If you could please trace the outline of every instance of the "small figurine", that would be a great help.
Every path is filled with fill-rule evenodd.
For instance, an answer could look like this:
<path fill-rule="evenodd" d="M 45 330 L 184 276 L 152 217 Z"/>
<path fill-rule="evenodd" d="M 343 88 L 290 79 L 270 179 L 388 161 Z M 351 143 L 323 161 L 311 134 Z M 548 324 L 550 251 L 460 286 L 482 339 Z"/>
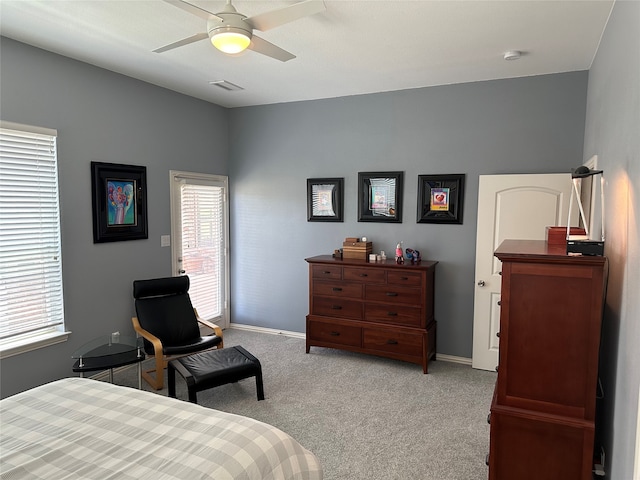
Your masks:
<path fill-rule="evenodd" d="M 404 264 L 404 258 L 402 250 L 402 242 L 401 242 L 397 244 L 396 248 L 396 252 L 395 259 L 397 264 Z"/>
<path fill-rule="evenodd" d="M 407 247 L 406 251 L 406 255 L 407 259 L 411 261 L 412 264 L 417 264 L 421 262 L 421 256 L 419 251 Z"/>

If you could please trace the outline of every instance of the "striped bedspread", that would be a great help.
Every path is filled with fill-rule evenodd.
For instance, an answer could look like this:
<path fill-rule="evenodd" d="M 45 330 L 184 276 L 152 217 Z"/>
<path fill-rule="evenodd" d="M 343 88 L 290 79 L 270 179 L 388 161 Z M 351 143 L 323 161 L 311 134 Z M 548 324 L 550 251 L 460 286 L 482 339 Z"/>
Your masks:
<path fill-rule="evenodd" d="M 287 434 L 269 425 L 249 418 L 226 413 L 151 393 L 89 379 L 68 378 L 40 386 L 0 401 L 0 479 L 29 479 L 63 480 L 72 479 L 120 480 L 165 479 L 195 480 L 202 479 L 228 480 L 322 480 L 322 471 L 317 458 Z"/>

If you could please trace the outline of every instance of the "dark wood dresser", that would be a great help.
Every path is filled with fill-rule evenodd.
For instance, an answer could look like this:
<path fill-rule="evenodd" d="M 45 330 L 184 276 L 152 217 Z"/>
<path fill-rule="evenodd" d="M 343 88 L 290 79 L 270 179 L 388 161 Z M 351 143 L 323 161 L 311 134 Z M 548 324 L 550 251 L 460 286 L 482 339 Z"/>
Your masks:
<path fill-rule="evenodd" d="M 309 265 L 309 312 L 306 323 L 306 350 L 308 354 L 311 346 L 335 348 L 388 357 L 421 365 L 424 373 L 428 370 L 428 360 L 436 356 L 436 322 L 434 318 L 434 299 L 435 261 L 423 261 L 416 265 L 407 264 L 399 265 L 392 259 L 370 263 L 364 260 L 350 259 L 336 259 L 329 255 L 306 258 Z"/>
<path fill-rule="evenodd" d="M 599 348 L 606 279 L 606 258 L 599 256 L 574 257 L 565 255 L 565 246 L 548 245 L 545 241 L 526 241 L 506 240 L 494 254 L 502 263 L 502 277 L 499 343 L 500 353 L 497 381 L 490 414 L 489 480 L 588 480 L 592 478 L 596 397 L 597 389 Z"/>

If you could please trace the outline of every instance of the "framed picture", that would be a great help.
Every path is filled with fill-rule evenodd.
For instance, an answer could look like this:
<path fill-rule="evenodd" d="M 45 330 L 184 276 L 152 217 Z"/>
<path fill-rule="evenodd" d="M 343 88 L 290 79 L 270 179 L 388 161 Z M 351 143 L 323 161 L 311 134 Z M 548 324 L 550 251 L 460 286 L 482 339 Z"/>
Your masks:
<path fill-rule="evenodd" d="M 147 202 L 146 167 L 138 166 L 95 162 L 91 162 L 93 229 L 94 243 L 98 243 L 142 239 L 148 238 L 147 217 Z"/>
<path fill-rule="evenodd" d="M 417 223 L 462 224 L 465 174 L 453 174 L 451 175 L 419 175 L 418 186 L 418 194 Z"/>
<path fill-rule="evenodd" d="M 359 222 L 377 222 L 402 223 L 403 172 L 358 172 L 358 210 L 359 214 L 358 219 Z"/>
<path fill-rule="evenodd" d="M 307 211 L 308 221 L 327 222 L 343 222 L 343 201 L 344 178 L 317 178 L 315 179 L 307 179 Z"/>

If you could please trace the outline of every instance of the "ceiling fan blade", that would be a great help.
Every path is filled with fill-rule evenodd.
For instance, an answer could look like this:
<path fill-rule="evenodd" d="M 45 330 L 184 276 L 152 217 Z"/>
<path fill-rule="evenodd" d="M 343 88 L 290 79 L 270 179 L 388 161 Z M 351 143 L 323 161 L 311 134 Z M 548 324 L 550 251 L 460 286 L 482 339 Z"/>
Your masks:
<path fill-rule="evenodd" d="M 255 35 L 253 35 L 248 49 L 252 50 L 256 52 L 273 58 L 279 60 L 283 62 L 296 58 L 296 56 L 269 42 Z"/>
<path fill-rule="evenodd" d="M 214 14 L 197 6 L 182 0 L 164 0 L 165 2 L 173 5 L 181 9 L 199 17 L 205 20 L 207 20 L 213 17 L 222 20 L 221 18 Z"/>
<path fill-rule="evenodd" d="M 199 41 L 210 37 L 206 32 L 203 33 L 199 33 L 192 36 L 164 46 L 157 49 L 153 50 L 154 53 L 161 53 L 170 50 Z"/>
<path fill-rule="evenodd" d="M 265 31 L 310 15 L 324 11 L 326 8 L 323 0 L 306 0 L 280 9 L 274 10 L 253 16 L 245 19 L 245 22 L 260 31 Z"/>

